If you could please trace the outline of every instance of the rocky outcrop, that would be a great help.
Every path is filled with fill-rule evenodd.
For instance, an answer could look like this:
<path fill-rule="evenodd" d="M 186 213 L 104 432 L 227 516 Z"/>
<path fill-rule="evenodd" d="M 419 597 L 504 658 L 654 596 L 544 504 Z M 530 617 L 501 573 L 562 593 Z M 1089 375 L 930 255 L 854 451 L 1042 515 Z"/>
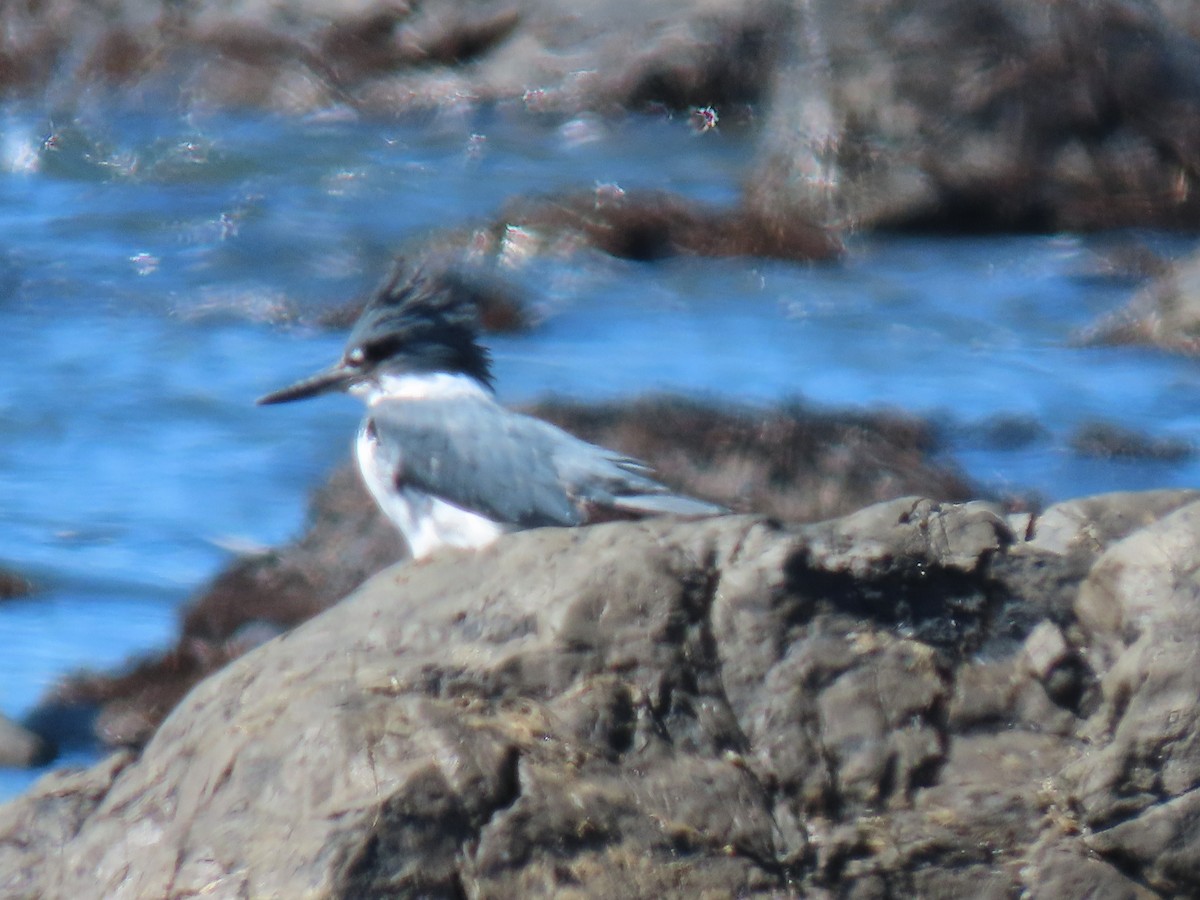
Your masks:
<path fill-rule="evenodd" d="M 742 208 L 711 231 L 703 211 L 668 209 L 674 234 L 719 252 L 788 249 L 810 237 L 789 233 L 794 221 L 837 228 L 947 228 L 979 231 L 1089 229 L 1144 225 L 1195 228 L 1200 221 L 1200 193 L 1194 185 L 1200 164 L 1200 19 L 1192 7 L 1169 0 L 1067 0 L 1048 5 L 1035 0 L 810 2 L 692 0 L 566 5 L 538 0 L 481 0 L 477 3 L 315 0 L 202 2 L 48 0 L 0 5 L 0 94 L 27 95 L 47 90 L 58 109 L 94 95 L 98 83 L 132 99 L 173 97 L 207 107 L 257 107 L 292 113 L 331 109 L 376 115 L 461 110 L 483 104 L 563 125 L 565 136 L 602 133 L 608 121 L 635 111 L 695 117 L 701 131 L 765 121 L 765 141 Z"/>
<path fill-rule="evenodd" d="M 1200 219 L 1200 194 L 1193 188 L 1200 161 L 1200 34 L 1195 9 L 1167 1 L 1069 0 L 1048 5 L 1024 0 L 843 2 L 819 0 L 803 5 L 790 60 L 779 72 L 762 160 L 751 191 L 753 204 L 781 215 L 788 208 L 858 227 L 953 229 L 959 231 L 1099 229 L 1135 225 L 1195 228 Z"/>
<path fill-rule="evenodd" d="M 1193 796 L 1198 788 L 1200 491 L 1099 496 L 1054 506 L 1040 516 L 1006 515 L 988 504 L 942 505 L 913 497 L 876 505 L 841 519 L 788 529 L 746 516 L 684 523 L 667 519 L 516 534 L 475 555 L 452 552 L 386 570 L 315 620 L 250 652 L 194 689 L 135 761 L 122 754 L 80 775 L 54 775 L 0 811 L 0 891 L 6 896 L 513 896 L 571 891 L 583 896 L 786 895 L 821 896 L 1186 896 L 1199 890 Z"/>
<path fill-rule="evenodd" d="M 334 106 L 377 113 L 448 110 L 478 103 L 514 103 L 536 115 L 573 116 L 585 111 L 607 114 L 637 110 L 719 105 L 730 122 L 744 117 L 769 86 L 774 63 L 788 39 L 789 4 L 771 0 L 742 4 L 703 2 L 563 6 L 543 0 L 483 0 L 479 2 L 368 0 L 289 0 L 267 3 L 256 0 L 186 4 L 153 0 L 117 0 L 102 5 L 71 0 L 9 4 L 0 9 L 0 93 L 26 93 L 50 86 L 63 99 L 99 84 L 116 87 L 134 97 L 182 88 L 189 101 L 218 106 L 256 106 L 294 113 Z"/>
<path fill-rule="evenodd" d="M 944 500 L 963 500 L 978 494 L 956 470 L 932 460 L 937 448 L 927 424 L 897 415 L 819 413 L 796 406 L 772 411 L 717 409 L 677 399 L 662 398 L 629 404 L 594 406 L 545 402 L 532 412 L 602 446 L 611 446 L 651 462 L 667 482 L 741 510 L 754 509 L 787 521 L 809 521 L 842 514 L 872 502 L 918 492 Z M 119 673 L 76 674 L 59 686 L 39 711 L 41 719 L 81 724 L 108 746 L 143 745 L 178 701 L 196 682 L 258 644 L 328 608 L 372 574 L 404 556 L 405 549 L 393 526 L 382 517 L 352 468 L 344 465 L 315 497 L 308 530 L 300 540 L 276 551 L 235 561 L 187 609 L 179 642 L 170 651 Z M 99 706 L 99 715 L 78 715 Z"/>

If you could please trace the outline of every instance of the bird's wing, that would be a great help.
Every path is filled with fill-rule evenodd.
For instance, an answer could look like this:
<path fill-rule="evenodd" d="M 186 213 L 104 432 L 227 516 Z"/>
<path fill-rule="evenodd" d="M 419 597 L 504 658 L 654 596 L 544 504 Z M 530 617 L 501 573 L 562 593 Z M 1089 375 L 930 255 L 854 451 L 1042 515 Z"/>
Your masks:
<path fill-rule="evenodd" d="M 546 424 L 506 410 L 487 398 L 466 397 L 431 400 L 382 400 L 372 407 L 372 416 L 382 458 L 395 471 L 397 484 L 418 488 L 457 506 L 480 513 L 498 521 L 523 527 L 580 525 L 583 515 L 562 483 L 554 463 L 555 446 L 537 426 Z M 561 431 L 563 438 L 575 440 Z"/>
<path fill-rule="evenodd" d="M 411 400 L 381 401 L 372 408 L 375 427 L 385 461 L 395 470 L 398 484 L 414 486 L 455 505 L 519 527 L 579 525 L 588 518 L 587 510 L 599 508 L 636 516 L 669 513 L 704 517 L 726 511 L 721 507 L 676 494 L 649 476 L 651 469 L 641 461 L 586 442 L 540 419 L 507 410 L 485 397 L 466 396 L 428 401 Z"/>
<path fill-rule="evenodd" d="M 678 494 L 652 477 L 653 470 L 642 461 L 578 439 L 541 420 L 527 418 L 527 427 L 542 433 L 546 442 L 554 447 L 553 460 L 560 481 L 574 500 L 588 510 L 607 510 L 618 515 L 639 517 L 647 515 L 670 514 L 686 516 L 709 516 L 728 512 L 723 507 Z"/>

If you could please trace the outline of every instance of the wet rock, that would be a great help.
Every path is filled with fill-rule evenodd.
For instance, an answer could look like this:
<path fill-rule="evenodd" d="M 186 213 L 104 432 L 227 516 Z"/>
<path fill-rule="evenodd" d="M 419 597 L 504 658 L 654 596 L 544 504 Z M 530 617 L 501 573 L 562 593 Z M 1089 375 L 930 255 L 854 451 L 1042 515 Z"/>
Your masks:
<path fill-rule="evenodd" d="M 713 206 L 665 191 L 629 190 L 608 182 L 590 190 L 509 200 L 489 224 L 449 229 L 422 236 L 400 249 L 398 266 L 419 265 L 427 270 L 440 270 L 459 281 L 461 289 L 470 293 L 477 303 L 485 330 L 512 331 L 527 327 L 532 317 L 506 275 L 544 257 L 563 259 L 590 252 L 637 261 L 657 261 L 680 256 L 711 257 L 751 256 L 805 262 L 826 262 L 841 258 L 845 249 L 838 233 L 801 216 L 773 218 L 741 205 Z M 322 317 L 322 324 L 343 325 L 351 323 L 363 305 L 355 301 Z"/>
<path fill-rule="evenodd" d="M 945 434 L 945 441 L 959 446 L 978 447 L 1002 451 L 1010 451 L 1022 449 L 1050 439 L 1050 432 L 1044 424 L 1032 416 L 999 414 L 981 420 L 966 422 L 947 421 L 939 424 L 939 431 Z"/>
<path fill-rule="evenodd" d="M 1193 491 L 1089 498 L 1047 510 L 1048 526 L 1076 519 L 1093 540 L 1038 539 L 1038 518 L 1017 533 L 997 506 L 899 498 L 832 521 L 785 529 L 748 516 L 681 522 L 667 519 L 515 534 L 476 554 L 451 552 L 387 569 L 317 619 L 248 653 L 199 685 L 164 723 L 136 762 L 121 758 L 0 807 L 0 871 L 14 897 L 101 892 L 116 897 L 183 892 L 328 896 L 453 893 L 507 896 L 579 890 L 592 897 L 690 893 L 865 896 L 1113 896 L 1188 896 L 1200 889 L 1194 854 L 1197 688 L 1199 501 Z M 31 844 L 23 830 L 35 825 L 60 839 Z"/>
<path fill-rule="evenodd" d="M 0 714 L 0 766 L 21 767 L 31 767 L 45 764 L 53 758 L 54 750 L 49 744 L 36 734 Z"/>
<path fill-rule="evenodd" d="M 501 211 L 497 225 L 475 235 L 474 248 L 487 251 L 512 265 L 533 254 L 563 254 L 589 247 L 619 258 L 648 261 L 683 255 L 712 257 L 753 256 L 801 261 L 823 261 L 837 258 L 844 250 L 838 235 L 802 216 L 773 217 L 754 210 L 710 207 L 663 191 L 628 192 L 612 184 L 591 191 L 550 198 L 516 200 Z"/>
<path fill-rule="evenodd" d="M 1084 345 L 1146 345 L 1189 354 L 1200 353 L 1200 254 L 1194 254 L 1173 265 L 1170 269 L 1137 293 L 1125 308 L 1103 318 L 1081 334 L 1077 340 Z"/>
<path fill-rule="evenodd" d="M 591 441 L 618 448 L 651 462 L 668 482 L 742 510 L 755 510 L 783 520 L 806 521 L 837 515 L 874 501 L 921 492 L 946 500 L 967 499 L 974 490 L 957 471 L 931 461 L 936 448 L 929 429 L 918 421 L 889 414 L 836 414 L 807 412 L 799 407 L 763 412 L 712 409 L 694 402 L 663 398 L 621 406 L 544 403 L 531 411 Z M 351 466 L 343 466 L 314 499 L 309 529 L 298 542 L 268 554 L 239 560 L 217 578 L 186 611 L 180 639 L 173 649 L 121 673 L 84 673 L 71 676 L 44 701 L 40 715 L 91 716 L 98 738 L 108 746 L 140 746 L 194 683 L 250 648 L 240 636 L 248 626 L 260 631 L 286 630 L 327 608 L 376 571 L 401 558 L 406 551 L 394 528 L 380 515 Z"/>
<path fill-rule="evenodd" d="M 1069 442 L 1072 450 L 1081 456 L 1175 462 L 1190 458 L 1195 452 L 1193 445 L 1185 440 L 1165 438 L 1154 438 L 1112 423 L 1102 422 L 1091 422 L 1082 424 L 1072 435 Z"/>

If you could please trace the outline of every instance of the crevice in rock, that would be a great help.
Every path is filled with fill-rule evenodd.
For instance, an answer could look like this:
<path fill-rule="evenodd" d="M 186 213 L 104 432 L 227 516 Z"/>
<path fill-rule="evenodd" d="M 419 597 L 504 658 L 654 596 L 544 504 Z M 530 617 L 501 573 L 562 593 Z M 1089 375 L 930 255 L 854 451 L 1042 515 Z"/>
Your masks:
<path fill-rule="evenodd" d="M 477 829 L 476 839 L 494 820 L 497 816 L 514 805 L 522 796 L 522 783 L 520 770 L 521 754 L 517 746 L 511 745 L 506 750 L 497 772 L 497 789 L 489 804 L 484 816 Z"/>
<path fill-rule="evenodd" d="M 892 558 L 878 563 L 875 572 L 864 573 L 829 569 L 814 558 L 807 548 L 801 548 L 785 562 L 786 592 L 797 599 L 788 626 L 805 625 L 822 611 L 875 622 L 883 629 L 925 643 L 956 661 L 999 641 L 1012 644 L 1024 638 L 1040 618 L 1015 615 L 1006 622 L 1002 614 L 1009 600 L 1005 586 L 982 573 L 926 563 L 922 560 Z"/>

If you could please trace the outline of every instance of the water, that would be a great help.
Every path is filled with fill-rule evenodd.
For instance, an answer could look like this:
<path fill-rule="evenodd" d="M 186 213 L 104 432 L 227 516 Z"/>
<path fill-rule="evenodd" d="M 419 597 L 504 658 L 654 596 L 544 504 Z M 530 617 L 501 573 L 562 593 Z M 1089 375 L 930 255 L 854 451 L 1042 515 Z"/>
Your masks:
<path fill-rule="evenodd" d="M 304 323 L 330 302 L 359 295 L 379 279 L 396 247 L 431 230 L 486 222 L 508 197 L 608 184 L 669 189 L 711 202 L 730 202 L 753 155 L 753 138 L 719 133 L 699 136 L 672 120 L 582 121 L 555 128 L 501 110 L 405 123 L 97 111 L 80 124 L 53 122 L 37 111 L 9 107 L 0 118 L 0 561 L 36 582 L 36 595 L 0 605 L 0 712 L 19 719 L 63 673 L 81 667 L 106 668 L 173 641 L 180 604 L 227 563 L 236 549 L 276 545 L 299 532 L 308 492 L 346 452 L 360 411 L 348 397 L 260 410 L 252 399 L 332 360 L 344 337 Z M 1071 334 L 1127 300 L 1135 286 L 1088 276 L 1107 240 L 1062 236 L 988 239 L 855 239 L 845 263 L 813 266 L 756 260 L 678 260 L 646 265 L 592 256 L 540 260 L 513 276 L 540 319 L 533 332 L 493 340 L 501 395 L 515 404 L 551 393 L 584 399 L 618 398 L 661 389 L 758 405 L 798 396 L 829 407 L 888 407 L 932 416 L 945 425 L 951 457 L 987 485 L 1035 490 L 1052 499 L 1105 490 L 1196 485 L 1200 463 L 1082 460 L 1068 451 L 1067 437 L 1082 422 L 1100 418 L 1160 437 L 1200 441 L 1200 368 L 1191 360 L 1140 349 L 1078 349 Z M 1007 450 L 978 437 L 994 416 L 1030 419 L 1045 430 Z M 0 770 L 0 799 L 22 789 L 34 775 Z M 1165 253 L 1183 253 L 1187 243 L 1148 236 Z"/>

